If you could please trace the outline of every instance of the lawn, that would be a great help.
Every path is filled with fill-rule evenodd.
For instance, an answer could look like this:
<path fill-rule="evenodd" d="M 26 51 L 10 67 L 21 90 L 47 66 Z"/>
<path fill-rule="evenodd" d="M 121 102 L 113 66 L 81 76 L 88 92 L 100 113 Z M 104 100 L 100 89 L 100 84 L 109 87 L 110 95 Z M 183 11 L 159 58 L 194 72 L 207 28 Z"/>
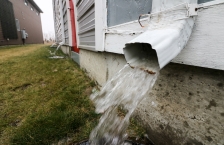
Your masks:
<path fill-rule="evenodd" d="M 88 138 L 90 132 L 97 122 L 99 117 L 94 112 L 94 107 L 89 98 L 92 89 L 95 85 L 95 83 L 89 79 L 81 69 L 70 58 L 60 59 L 49 59 L 49 46 L 43 45 L 28 45 L 24 46 L 20 46 L 0 47 L 0 127 L 0 144 L 3 145 L 11 144 L 22 145 L 26 144 L 35 145 L 51 144 L 60 140 L 70 138 L 71 142 L 79 141 Z M 60 55 L 64 55 L 61 52 Z"/>
<path fill-rule="evenodd" d="M 95 109 L 89 97 L 95 84 L 92 80 L 87 77 L 77 64 L 67 57 L 64 59 L 50 59 L 49 50 L 54 50 L 46 45 L 27 45 L 25 46 L 14 46 L 0 47 L 0 129 L 0 145 L 36 145 L 65 144 L 75 143 L 88 138 L 91 131 L 97 124 L 100 116 L 95 113 Z M 132 118 L 128 131 L 129 135 L 134 136 L 144 136 L 145 130 Z M 60 51 L 57 55 L 63 55 Z"/>

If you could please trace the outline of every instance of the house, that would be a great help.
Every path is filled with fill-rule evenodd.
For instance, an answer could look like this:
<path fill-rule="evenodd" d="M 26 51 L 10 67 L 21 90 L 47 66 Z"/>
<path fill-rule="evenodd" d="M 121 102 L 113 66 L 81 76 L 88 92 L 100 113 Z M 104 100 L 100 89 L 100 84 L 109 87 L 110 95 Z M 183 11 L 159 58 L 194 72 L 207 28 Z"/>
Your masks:
<path fill-rule="evenodd" d="M 25 43 L 28 44 L 34 44 L 43 43 L 43 36 L 42 31 L 41 18 L 40 14 L 43 13 L 41 9 L 38 6 L 33 0 L 0 0 L 0 45 L 16 45 L 23 44 L 22 38 L 23 34 L 26 34 L 26 38 Z M 22 32 L 24 31 L 25 33 Z"/>
<path fill-rule="evenodd" d="M 73 0 L 53 0 L 55 26 L 56 42 L 63 42 L 62 50 L 69 55 L 101 86 L 122 68 L 127 62 L 127 57 L 124 50 L 129 44 L 138 43 L 138 44 L 152 42 L 151 49 L 156 49 L 158 57 L 161 62 L 161 67 L 160 75 L 150 95 L 141 103 L 136 111 L 137 116 L 146 127 L 150 139 L 156 144 L 170 145 L 199 144 L 224 144 L 223 133 L 224 135 L 224 105 L 224 56 L 224 0 L 161 0 Z M 163 35 L 166 31 L 168 26 L 172 26 L 171 30 L 175 30 L 175 37 L 171 35 Z M 145 14 L 145 18 L 138 20 L 141 14 Z M 151 30 L 159 28 L 161 33 Z M 174 22 L 182 24 L 175 27 Z M 144 36 L 149 36 L 150 40 L 145 37 L 141 39 Z M 150 41 L 159 38 L 157 41 Z M 157 50 L 153 45 L 156 44 Z M 170 20 L 169 24 L 165 23 Z"/>
<path fill-rule="evenodd" d="M 63 43 L 62 49 L 64 53 L 69 54 L 78 64 L 79 62 L 79 49 L 77 48 L 76 29 L 76 24 L 75 11 L 74 13 L 75 7 L 75 2 L 74 2 L 71 0 L 53 0 L 52 3 L 53 4 L 55 31 L 55 41 L 58 43 Z"/>

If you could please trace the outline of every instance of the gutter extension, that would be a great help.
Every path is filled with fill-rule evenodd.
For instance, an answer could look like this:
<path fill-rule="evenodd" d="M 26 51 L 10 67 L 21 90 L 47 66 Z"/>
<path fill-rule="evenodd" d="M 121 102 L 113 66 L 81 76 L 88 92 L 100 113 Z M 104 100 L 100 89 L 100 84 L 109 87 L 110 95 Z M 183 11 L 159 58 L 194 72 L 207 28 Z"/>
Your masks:
<path fill-rule="evenodd" d="M 139 20 L 141 16 L 148 16 L 148 23 L 147 30 L 142 34 L 136 38 L 126 44 L 124 49 L 123 49 L 126 61 L 129 65 L 133 67 L 137 67 L 145 59 L 149 60 L 151 59 L 157 61 L 160 70 L 167 65 L 171 60 L 177 56 L 186 45 L 189 39 L 193 29 L 195 18 L 197 15 L 197 2 L 195 1 L 192 3 L 188 3 L 188 2 L 177 5 L 165 10 L 157 12 L 150 14 L 140 15 Z M 167 5 L 172 5 L 172 1 L 169 1 Z M 145 68 L 150 70 L 151 68 Z M 141 23 L 139 24 L 143 27 Z M 190 0 L 185 0 L 188 1 Z"/>

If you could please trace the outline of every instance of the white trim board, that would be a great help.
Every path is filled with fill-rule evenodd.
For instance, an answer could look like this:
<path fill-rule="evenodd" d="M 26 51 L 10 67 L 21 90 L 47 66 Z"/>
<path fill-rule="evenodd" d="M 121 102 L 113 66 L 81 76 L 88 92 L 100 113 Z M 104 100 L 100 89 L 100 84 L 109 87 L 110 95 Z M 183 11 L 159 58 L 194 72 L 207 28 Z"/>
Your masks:
<path fill-rule="evenodd" d="M 106 0 L 95 0 L 95 49 L 98 51 L 104 51 L 105 35 L 105 30 L 107 26 L 107 13 L 106 4 Z"/>

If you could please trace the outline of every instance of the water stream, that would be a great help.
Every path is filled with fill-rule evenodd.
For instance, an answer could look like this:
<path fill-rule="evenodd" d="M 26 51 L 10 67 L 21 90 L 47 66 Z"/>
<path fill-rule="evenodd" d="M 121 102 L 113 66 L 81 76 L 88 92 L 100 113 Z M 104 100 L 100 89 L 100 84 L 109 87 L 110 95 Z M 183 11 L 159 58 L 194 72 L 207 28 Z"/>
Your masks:
<path fill-rule="evenodd" d="M 138 67 L 131 67 L 127 64 L 110 80 L 106 84 L 101 90 L 100 92 L 97 92 L 91 95 L 91 99 L 95 104 L 97 113 L 103 113 L 97 126 L 91 133 L 90 137 L 90 141 L 91 145 L 120 145 L 124 144 L 124 140 L 127 139 L 128 135 L 126 132 L 129 124 L 129 120 L 138 105 L 144 97 L 148 95 L 152 88 L 157 78 L 159 71 L 157 63 L 151 64 L 148 61 L 144 60 L 137 64 Z M 145 69 L 147 65 L 154 66 L 153 71 Z"/>

